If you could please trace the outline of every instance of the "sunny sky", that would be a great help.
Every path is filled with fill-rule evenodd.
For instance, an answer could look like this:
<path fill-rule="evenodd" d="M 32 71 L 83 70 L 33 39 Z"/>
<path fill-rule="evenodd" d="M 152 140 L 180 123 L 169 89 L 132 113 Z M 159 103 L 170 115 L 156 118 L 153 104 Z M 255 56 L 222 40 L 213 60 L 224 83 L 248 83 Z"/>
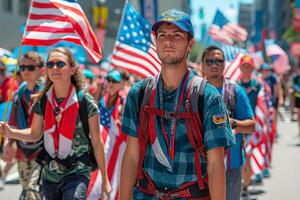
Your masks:
<path fill-rule="evenodd" d="M 251 3 L 255 0 L 191 0 L 192 4 L 191 6 L 192 8 L 192 21 L 194 26 L 195 34 L 195 35 L 199 37 L 201 28 L 201 25 L 204 21 L 207 25 L 207 27 L 209 27 L 212 21 L 215 14 L 217 8 L 219 8 L 230 21 L 235 24 L 237 23 L 238 11 L 238 7 L 240 2 L 247 3 Z M 199 20 L 199 16 L 198 14 L 201 7 L 203 7 L 204 11 L 204 18 L 203 20 Z"/>

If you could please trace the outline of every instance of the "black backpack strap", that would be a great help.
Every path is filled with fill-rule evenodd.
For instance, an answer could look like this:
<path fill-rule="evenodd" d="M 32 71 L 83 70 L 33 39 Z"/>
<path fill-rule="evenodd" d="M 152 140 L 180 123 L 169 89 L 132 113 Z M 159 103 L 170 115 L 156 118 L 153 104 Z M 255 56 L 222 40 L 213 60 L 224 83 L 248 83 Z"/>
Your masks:
<path fill-rule="evenodd" d="M 89 129 L 88 118 L 89 118 L 88 115 L 87 101 L 85 97 L 84 92 L 81 90 L 80 89 L 77 93 L 79 105 L 79 116 L 83 126 L 83 128 L 86 134 L 88 134 L 89 134 Z M 88 136 L 88 137 L 90 140 L 89 135 Z"/>
<path fill-rule="evenodd" d="M 97 169 L 98 169 L 98 167 L 96 159 L 94 155 L 94 152 L 91 140 L 89 127 L 88 118 L 89 120 L 88 111 L 87 100 L 85 97 L 84 91 L 83 90 L 79 90 L 77 93 L 78 100 L 79 104 L 79 116 L 82 123 L 83 128 L 89 143 L 90 148 L 91 146 L 91 151 L 87 153 L 86 153 L 78 158 L 79 160 L 87 165 L 90 165 L 93 171 Z"/>
<path fill-rule="evenodd" d="M 47 98 L 46 94 L 45 93 L 41 98 L 40 103 L 42 112 L 45 113 Z"/>

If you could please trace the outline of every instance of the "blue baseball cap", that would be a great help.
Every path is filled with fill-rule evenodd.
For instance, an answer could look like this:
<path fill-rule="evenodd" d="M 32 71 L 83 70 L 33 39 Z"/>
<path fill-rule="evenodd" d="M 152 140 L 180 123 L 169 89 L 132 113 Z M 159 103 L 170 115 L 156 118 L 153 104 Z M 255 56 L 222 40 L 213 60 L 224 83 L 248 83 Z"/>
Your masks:
<path fill-rule="evenodd" d="M 269 64 L 265 63 L 263 63 L 260 67 L 261 70 L 271 70 L 272 68 Z"/>
<path fill-rule="evenodd" d="M 182 11 L 177 9 L 171 9 L 164 11 L 158 18 L 156 22 L 154 23 L 151 30 L 156 32 L 158 28 L 162 23 L 167 22 L 165 23 L 170 23 L 175 25 L 179 28 L 188 33 L 193 37 L 194 37 L 194 32 L 190 17 L 189 15 Z"/>
<path fill-rule="evenodd" d="M 89 69 L 85 69 L 83 72 L 83 74 L 85 78 L 93 80 L 95 77 L 94 73 L 90 70 Z"/>
<path fill-rule="evenodd" d="M 116 69 L 113 70 L 109 72 L 108 73 L 106 78 L 109 79 L 107 78 L 111 78 L 117 82 L 120 82 L 122 79 L 122 75 L 120 71 Z"/>

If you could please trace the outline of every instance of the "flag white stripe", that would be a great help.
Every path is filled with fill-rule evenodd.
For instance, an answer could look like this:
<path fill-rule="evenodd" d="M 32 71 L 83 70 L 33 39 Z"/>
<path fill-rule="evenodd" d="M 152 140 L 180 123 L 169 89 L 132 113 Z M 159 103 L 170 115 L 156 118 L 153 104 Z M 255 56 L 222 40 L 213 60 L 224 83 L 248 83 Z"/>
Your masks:
<path fill-rule="evenodd" d="M 69 22 L 58 21 L 48 20 L 31 20 L 28 24 L 28 26 L 38 26 L 45 27 L 62 28 L 71 28 L 73 27 L 71 23 Z"/>
<path fill-rule="evenodd" d="M 61 39 L 68 38 L 79 39 L 78 34 L 73 33 L 69 33 L 67 36 L 65 33 L 53 33 L 49 34 L 49 32 L 44 32 L 28 31 L 30 32 L 26 32 L 26 39 L 35 39 L 44 40 Z"/>

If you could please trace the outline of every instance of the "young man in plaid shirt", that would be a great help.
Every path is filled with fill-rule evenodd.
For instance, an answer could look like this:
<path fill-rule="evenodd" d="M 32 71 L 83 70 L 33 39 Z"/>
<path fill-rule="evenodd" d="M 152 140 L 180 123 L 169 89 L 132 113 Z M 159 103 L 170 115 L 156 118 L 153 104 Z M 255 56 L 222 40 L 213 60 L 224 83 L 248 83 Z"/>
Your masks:
<path fill-rule="evenodd" d="M 143 80 L 134 85 L 129 92 L 124 111 L 122 130 L 128 137 L 126 150 L 123 158 L 121 174 L 120 199 L 204 199 L 225 200 L 225 177 L 224 156 L 225 148 L 231 146 L 234 142 L 225 106 L 221 96 L 215 88 L 208 84 L 205 85 L 204 93 L 202 122 L 203 126 L 202 139 L 205 151 L 202 155 L 191 141 L 190 133 L 191 129 L 183 115 L 188 114 L 195 116 L 188 108 L 188 91 L 189 83 L 196 79 L 201 82 L 202 78 L 198 78 L 188 69 L 187 62 L 188 55 L 194 44 L 194 33 L 190 18 L 186 13 L 175 9 L 165 11 L 159 18 L 157 22 L 151 28 L 156 34 L 157 53 L 162 63 L 162 69 L 160 74 L 153 78 L 153 85 L 149 100 L 149 106 L 139 107 L 140 94 L 143 84 Z M 146 140 L 141 140 L 141 134 L 147 134 Z M 145 119 L 141 118 L 144 114 L 148 109 L 148 115 Z"/>

